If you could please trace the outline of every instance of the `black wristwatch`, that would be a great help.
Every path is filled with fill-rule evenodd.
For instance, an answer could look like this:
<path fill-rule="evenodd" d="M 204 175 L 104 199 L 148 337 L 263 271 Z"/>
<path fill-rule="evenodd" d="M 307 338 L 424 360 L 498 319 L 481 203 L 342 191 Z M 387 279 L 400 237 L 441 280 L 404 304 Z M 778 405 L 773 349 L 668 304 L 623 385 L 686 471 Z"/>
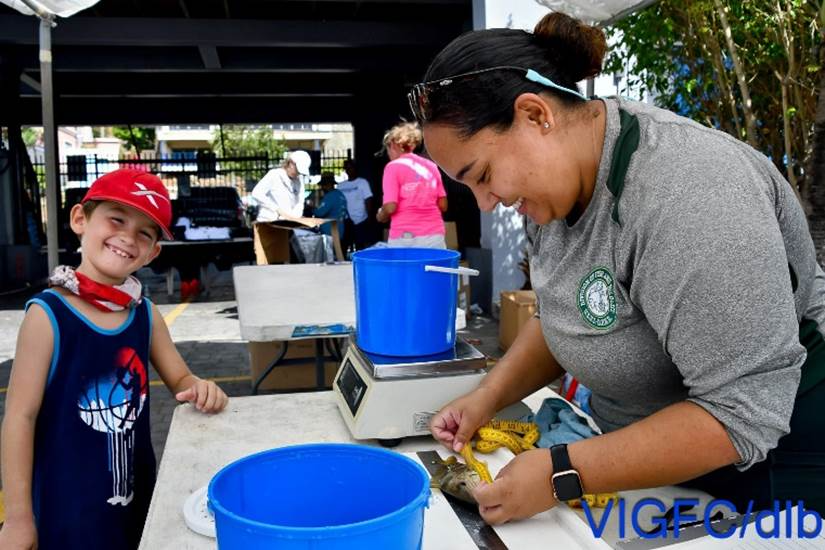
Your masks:
<path fill-rule="evenodd" d="M 555 445 L 550 448 L 553 470 L 551 481 L 554 497 L 559 501 L 568 501 L 581 498 L 583 494 L 583 489 L 579 473 L 572 467 L 569 456 L 566 444 Z"/>

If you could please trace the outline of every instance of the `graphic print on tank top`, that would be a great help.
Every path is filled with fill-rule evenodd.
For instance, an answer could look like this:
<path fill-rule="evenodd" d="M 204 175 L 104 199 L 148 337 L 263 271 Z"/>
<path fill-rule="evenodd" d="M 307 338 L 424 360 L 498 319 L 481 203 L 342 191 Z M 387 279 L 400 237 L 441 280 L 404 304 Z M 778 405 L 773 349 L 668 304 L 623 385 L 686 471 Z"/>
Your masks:
<path fill-rule="evenodd" d="M 107 500 L 109 504 L 127 506 L 133 498 L 134 476 L 134 449 L 135 435 L 133 427 L 142 411 L 147 395 L 148 389 L 146 368 L 135 350 L 129 347 L 123 347 L 115 354 L 113 374 L 92 380 L 82 391 L 78 399 L 78 413 L 83 422 L 95 430 L 107 434 L 109 443 L 108 468 L 112 476 L 112 497 Z"/>

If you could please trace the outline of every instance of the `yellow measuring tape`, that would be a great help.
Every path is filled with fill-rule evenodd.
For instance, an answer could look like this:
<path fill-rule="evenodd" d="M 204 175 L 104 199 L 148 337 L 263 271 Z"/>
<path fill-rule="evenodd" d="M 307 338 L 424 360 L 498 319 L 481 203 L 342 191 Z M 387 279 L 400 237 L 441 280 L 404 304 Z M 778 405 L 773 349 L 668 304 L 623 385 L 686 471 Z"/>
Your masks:
<path fill-rule="evenodd" d="M 470 444 L 465 444 L 460 453 L 465 460 L 466 464 L 478 474 L 481 480 L 492 484 L 492 478 L 486 463 L 475 458 Z"/>
<path fill-rule="evenodd" d="M 501 447 L 506 447 L 515 455 L 527 450 L 533 449 L 540 436 L 538 425 L 534 423 L 506 420 L 493 419 L 487 424 L 479 428 L 473 441 L 462 448 L 461 454 L 469 467 L 476 471 L 482 480 L 492 484 L 492 478 L 486 463 L 479 460 L 474 456 L 472 446 L 479 453 L 485 454 L 490 453 Z M 584 494 L 581 499 L 569 501 L 568 505 L 575 507 L 581 507 L 581 502 L 585 501 L 589 507 L 605 508 L 611 500 L 614 504 L 618 501 L 618 493 L 600 493 L 598 494 Z"/>

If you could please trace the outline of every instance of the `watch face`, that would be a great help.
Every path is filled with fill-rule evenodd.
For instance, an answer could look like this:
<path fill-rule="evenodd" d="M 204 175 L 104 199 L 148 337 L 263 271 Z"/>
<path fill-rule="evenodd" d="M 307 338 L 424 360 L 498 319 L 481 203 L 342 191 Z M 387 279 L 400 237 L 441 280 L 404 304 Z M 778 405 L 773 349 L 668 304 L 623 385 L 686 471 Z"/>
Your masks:
<path fill-rule="evenodd" d="M 572 472 L 553 476 L 552 482 L 556 498 L 560 501 L 566 501 L 576 499 L 582 497 L 583 491 L 578 474 Z"/>

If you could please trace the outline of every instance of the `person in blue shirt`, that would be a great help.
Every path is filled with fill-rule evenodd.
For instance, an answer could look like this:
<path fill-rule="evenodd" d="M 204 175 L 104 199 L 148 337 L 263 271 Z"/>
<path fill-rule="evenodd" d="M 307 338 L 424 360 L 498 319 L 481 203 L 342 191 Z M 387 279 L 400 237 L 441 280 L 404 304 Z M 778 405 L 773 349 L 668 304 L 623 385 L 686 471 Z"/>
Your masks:
<path fill-rule="evenodd" d="M 319 183 L 324 195 L 319 205 L 314 211 L 314 216 L 320 218 L 328 218 L 337 220 L 338 224 L 339 238 L 343 239 L 344 235 L 344 221 L 348 218 L 346 197 L 343 193 L 335 188 L 335 181 L 332 173 L 324 172 Z M 331 223 L 327 223 L 321 226 L 321 232 L 327 235 L 331 235 Z"/>

